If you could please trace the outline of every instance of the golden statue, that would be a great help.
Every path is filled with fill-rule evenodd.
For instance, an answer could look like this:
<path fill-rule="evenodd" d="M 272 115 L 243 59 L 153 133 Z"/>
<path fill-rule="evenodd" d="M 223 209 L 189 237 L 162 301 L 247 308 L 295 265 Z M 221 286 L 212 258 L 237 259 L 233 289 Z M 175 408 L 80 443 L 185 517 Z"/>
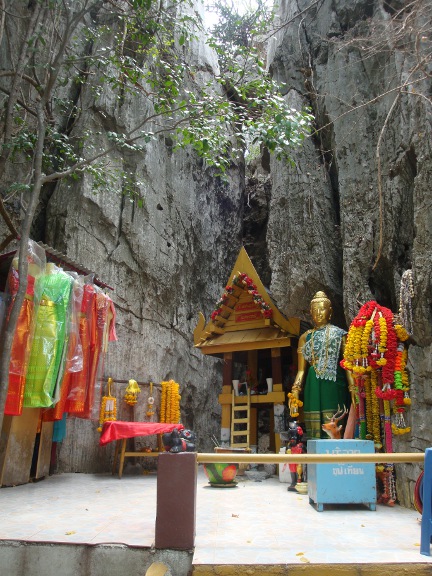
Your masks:
<path fill-rule="evenodd" d="M 310 312 L 315 327 L 307 331 L 300 337 L 298 349 L 298 369 L 292 390 L 292 395 L 294 399 L 298 400 L 306 376 L 304 395 L 304 419 L 308 438 L 328 438 L 321 426 L 345 405 L 348 409 L 351 402 L 355 403 L 355 393 L 356 389 L 352 374 L 342 369 L 339 364 L 345 346 L 346 332 L 330 323 L 332 312 L 331 302 L 324 292 L 317 292 L 311 301 Z"/>

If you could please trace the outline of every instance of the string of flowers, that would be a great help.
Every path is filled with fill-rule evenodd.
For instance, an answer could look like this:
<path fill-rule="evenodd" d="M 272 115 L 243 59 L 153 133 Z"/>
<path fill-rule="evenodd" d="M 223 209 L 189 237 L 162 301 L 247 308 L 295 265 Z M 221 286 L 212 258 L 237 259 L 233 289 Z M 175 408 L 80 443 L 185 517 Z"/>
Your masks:
<path fill-rule="evenodd" d="M 382 448 L 381 434 L 379 398 L 376 394 L 372 393 L 371 395 L 372 403 L 372 425 L 374 444 L 376 449 L 379 450 Z M 371 391 L 375 391 L 377 387 L 377 371 L 371 371 Z"/>
<path fill-rule="evenodd" d="M 107 382 L 107 395 L 102 397 L 102 398 L 99 416 L 99 427 L 96 429 L 100 432 L 102 432 L 103 424 L 108 421 L 117 421 L 117 402 L 116 397 L 111 395 L 111 384 L 113 383 L 113 379 L 110 377 Z"/>
<path fill-rule="evenodd" d="M 410 403 L 408 374 L 406 370 L 407 352 L 405 343 L 409 336 L 407 331 L 400 323 L 396 323 L 394 315 L 388 308 L 381 306 L 376 301 L 369 301 L 362 306 L 350 326 L 341 366 L 354 374 L 359 396 L 360 438 L 373 437 L 376 448 L 380 450 L 384 444 L 388 452 L 392 445 L 391 433 L 400 434 L 409 432 L 410 428 L 406 425 L 403 414 Z M 393 423 L 391 416 L 391 407 L 393 411 Z"/>
<path fill-rule="evenodd" d="M 303 402 L 296 398 L 292 392 L 288 393 L 289 402 L 289 406 L 290 416 L 296 419 L 299 415 L 299 408 L 303 406 Z"/>
<path fill-rule="evenodd" d="M 173 380 L 161 382 L 161 400 L 160 421 L 164 423 L 180 423 L 180 404 L 181 396 L 179 393 L 179 384 Z"/>
<path fill-rule="evenodd" d="M 150 387 L 149 396 L 147 399 L 147 405 L 148 403 L 146 415 L 150 418 L 155 414 L 154 405 L 155 400 L 153 396 L 153 382 L 150 382 Z"/>
<path fill-rule="evenodd" d="M 406 270 L 402 275 L 401 279 L 400 292 L 399 318 L 402 325 L 410 336 L 413 332 L 413 325 L 412 302 L 414 295 L 414 287 L 412 270 Z"/>
<path fill-rule="evenodd" d="M 222 306 L 227 304 L 231 295 L 233 294 L 234 286 L 237 286 L 243 289 L 246 289 L 251 296 L 255 304 L 259 305 L 261 313 L 265 318 L 271 318 L 273 314 L 273 311 L 268 303 L 263 298 L 258 291 L 257 287 L 251 278 L 246 273 L 242 273 L 233 276 L 232 285 L 227 285 L 220 299 L 216 303 L 214 311 L 211 314 L 211 320 L 214 321 L 223 311 Z"/>
<path fill-rule="evenodd" d="M 128 385 L 125 391 L 124 398 L 125 403 L 131 406 L 134 406 L 137 402 L 138 398 L 137 400 L 138 395 L 141 391 L 141 390 L 138 384 L 135 380 L 132 379 L 128 381 Z"/>

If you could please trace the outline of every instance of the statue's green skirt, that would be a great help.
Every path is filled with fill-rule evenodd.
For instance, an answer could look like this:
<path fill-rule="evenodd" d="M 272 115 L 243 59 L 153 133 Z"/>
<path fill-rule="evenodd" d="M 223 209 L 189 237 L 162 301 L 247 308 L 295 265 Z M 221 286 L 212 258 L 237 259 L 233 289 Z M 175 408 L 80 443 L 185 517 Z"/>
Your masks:
<path fill-rule="evenodd" d="M 337 369 L 336 381 L 329 380 L 318 378 L 316 374 L 315 369 L 311 366 L 308 371 L 305 387 L 304 396 L 304 419 L 308 438 L 329 438 L 328 434 L 322 431 L 322 424 L 328 422 L 328 420 L 336 411 L 344 406 L 349 409 L 351 402 L 345 371 L 339 367 Z M 346 424 L 343 420 L 340 424 Z"/>

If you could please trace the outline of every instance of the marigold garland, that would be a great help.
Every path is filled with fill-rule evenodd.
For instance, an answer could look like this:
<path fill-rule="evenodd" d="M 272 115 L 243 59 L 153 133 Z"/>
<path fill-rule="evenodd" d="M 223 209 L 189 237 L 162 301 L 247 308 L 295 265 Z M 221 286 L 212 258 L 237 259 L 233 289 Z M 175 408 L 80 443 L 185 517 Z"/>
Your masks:
<path fill-rule="evenodd" d="M 409 396 L 409 378 L 406 370 L 407 356 L 406 341 L 410 336 L 402 324 L 396 322 L 392 311 L 373 301 L 364 304 L 350 326 L 341 366 L 354 374 L 359 397 L 358 415 L 360 430 L 360 438 L 373 438 L 376 448 L 381 449 L 384 445 L 387 451 L 392 451 L 392 433 L 399 435 L 411 431 L 404 421 L 404 412 L 411 403 Z"/>
<path fill-rule="evenodd" d="M 107 396 L 103 396 L 101 403 L 99 419 L 99 426 L 97 429 L 100 433 L 102 430 L 103 424 L 108 421 L 117 421 L 117 402 L 116 397 L 111 395 L 111 384 L 113 383 L 113 379 L 110 377 L 107 382 L 108 390 Z"/>
<path fill-rule="evenodd" d="M 289 402 L 289 406 L 290 416 L 296 418 L 299 416 L 299 408 L 303 406 L 303 402 L 296 398 L 294 394 L 290 392 L 291 393 L 288 393 Z"/>
<path fill-rule="evenodd" d="M 137 403 L 137 399 L 138 395 L 141 391 L 141 390 L 136 380 L 131 379 L 130 381 L 129 379 L 128 385 L 125 391 L 124 398 L 123 398 L 126 404 L 133 406 Z"/>
<path fill-rule="evenodd" d="M 173 380 L 161 382 L 161 400 L 160 421 L 164 423 L 180 423 L 180 402 L 181 396 L 179 393 L 179 384 Z"/>

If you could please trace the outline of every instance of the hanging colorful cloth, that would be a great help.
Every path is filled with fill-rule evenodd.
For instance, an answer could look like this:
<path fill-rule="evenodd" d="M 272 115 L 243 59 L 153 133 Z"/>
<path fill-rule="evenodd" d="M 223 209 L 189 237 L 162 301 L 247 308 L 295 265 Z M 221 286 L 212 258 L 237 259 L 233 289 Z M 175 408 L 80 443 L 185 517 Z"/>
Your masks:
<path fill-rule="evenodd" d="M 12 345 L 9 372 L 9 383 L 4 412 L 8 415 L 21 415 L 23 406 L 26 375 L 35 327 L 34 321 L 35 311 L 35 287 L 36 281 L 45 271 L 46 260 L 45 251 L 37 244 L 29 239 L 28 250 L 28 273 L 26 293 L 19 314 Z M 19 287 L 18 258 L 14 258 L 7 280 L 7 288 L 11 298 L 7 316 L 8 318 Z"/>
<path fill-rule="evenodd" d="M 62 357 L 65 340 L 68 308 L 72 284 L 72 278 L 59 268 L 51 265 L 46 275 L 41 278 L 42 290 L 42 296 L 37 307 L 35 325 L 35 330 L 26 377 L 24 396 L 24 407 L 50 407 L 53 402 L 53 394 Z"/>
<path fill-rule="evenodd" d="M 108 302 L 106 296 L 97 288 L 96 297 L 94 301 L 95 309 L 95 318 L 96 320 L 93 333 L 94 338 L 90 346 L 90 370 L 86 397 L 84 403 L 84 410 L 79 413 L 75 413 L 77 417 L 89 419 L 92 415 L 96 393 L 96 381 L 98 372 L 99 362 L 102 350 L 104 328 L 107 320 L 108 306 Z"/>
<path fill-rule="evenodd" d="M 104 379 L 104 371 L 106 357 L 108 350 L 108 343 L 111 341 L 117 341 L 115 326 L 116 313 L 113 301 L 107 294 L 103 294 L 105 301 L 105 306 L 101 306 L 102 314 L 103 327 L 102 342 L 94 382 L 93 397 L 93 401 L 90 407 L 90 411 L 89 418 L 94 419 L 98 418 L 102 393 L 102 383 Z"/>
<path fill-rule="evenodd" d="M 65 406 L 70 390 L 73 374 L 83 370 L 83 353 L 80 335 L 80 314 L 82 305 L 84 286 L 84 277 L 76 275 L 73 282 L 71 305 L 71 311 L 68 332 L 68 342 L 64 349 L 65 354 L 65 363 L 64 370 L 59 372 L 57 386 L 59 393 L 59 398 L 53 407 L 44 411 L 42 417 L 43 421 L 54 421 L 61 420 L 65 411 Z"/>
<path fill-rule="evenodd" d="M 24 397 L 25 377 L 25 371 L 28 363 L 31 329 L 33 321 L 34 305 L 34 290 L 35 278 L 29 276 L 27 285 L 26 294 L 19 315 L 11 349 L 11 359 L 9 373 L 9 384 L 4 413 L 8 415 L 20 415 L 22 411 Z M 19 285 L 18 271 L 12 267 L 8 277 L 8 284 L 12 299 L 8 313 L 9 316 Z"/>
<path fill-rule="evenodd" d="M 82 349 L 82 370 L 72 373 L 70 380 L 70 390 L 63 410 L 71 415 L 76 416 L 83 413 L 87 393 L 91 364 L 91 357 L 95 344 L 96 317 L 95 306 L 96 290 L 94 284 L 86 284 L 84 287 L 79 324 L 79 333 Z"/>

